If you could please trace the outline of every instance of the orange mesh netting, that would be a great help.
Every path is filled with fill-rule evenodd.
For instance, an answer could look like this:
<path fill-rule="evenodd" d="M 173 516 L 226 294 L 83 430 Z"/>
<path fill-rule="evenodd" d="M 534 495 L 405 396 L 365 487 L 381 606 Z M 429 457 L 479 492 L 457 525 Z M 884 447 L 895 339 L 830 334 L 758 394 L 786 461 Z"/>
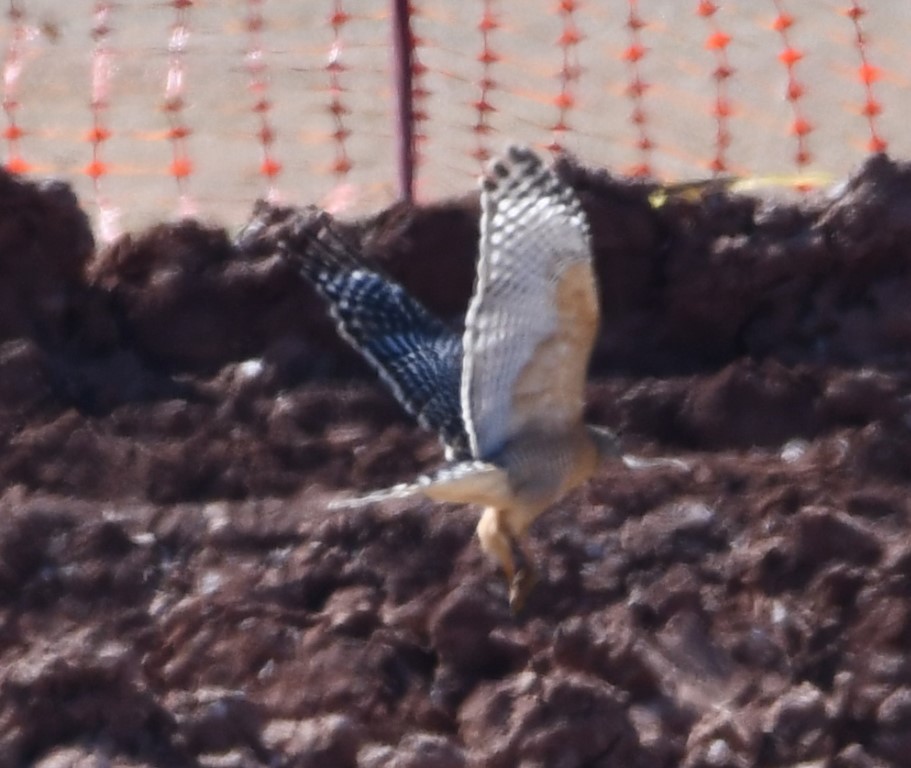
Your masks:
<path fill-rule="evenodd" d="M 842 177 L 871 150 L 907 157 L 911 140 L 903 128 L 910 116 L 907 40 L 911 37 L 911 4 L 829 0 L 631 0 L 603 3 L 579 0 L 447 2 L 443 0 L 279 0 L 87 2 L 11 1 L 3 18 L 4 163 L 11 171 L 61 177 L 72 182 L 104 239 L 153 220 L 190 213 L 232 224 L 243 222 L 255 197 L 314 202 L 348 213 L 370 212 L 404 195 L 429 200 L 470 190 L 482 161 L 511 141 L 572 151 L 584 160 L 620 172 L 677 181 L 721 173 L 811 182 Z"/>

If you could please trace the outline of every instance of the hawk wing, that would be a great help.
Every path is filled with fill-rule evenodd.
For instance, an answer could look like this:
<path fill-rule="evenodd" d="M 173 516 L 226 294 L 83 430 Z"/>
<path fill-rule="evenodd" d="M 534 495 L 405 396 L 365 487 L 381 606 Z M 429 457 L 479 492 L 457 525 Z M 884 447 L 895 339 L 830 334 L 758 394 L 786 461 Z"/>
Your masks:
<path fill-rule="evenodd" d="M 490 457 L 515 435 L 532 430 L 556 434 L 581 424 L 586 371 L 599 322 L 599 309 L 587 220 L 573 191 L 527 149 L 511 148 L 504 159 L 493 164 L 483 178 L 481 235 L 475 291 L 466 317 L 461 393 L 462 409 L 473 455 L 480 460 Z"/>
<path fill-rule="evenodd" d="M 434 316 L 392 279 L 367 265 L 357 256 L 353 246 L 339 233 L 328 215 L 321 212 L 311 220 L 302 232 L 295 233 L 294 240 L 305 240 L 304 252 L 287 246 L 282 250 L 327 302 L 340 334 L 371 364 L 399 402 L 425 428 L 437 432 L 452 458 L 464 458 L 469 455 L 460 402 L 462 344 L 460 335 Z"/>

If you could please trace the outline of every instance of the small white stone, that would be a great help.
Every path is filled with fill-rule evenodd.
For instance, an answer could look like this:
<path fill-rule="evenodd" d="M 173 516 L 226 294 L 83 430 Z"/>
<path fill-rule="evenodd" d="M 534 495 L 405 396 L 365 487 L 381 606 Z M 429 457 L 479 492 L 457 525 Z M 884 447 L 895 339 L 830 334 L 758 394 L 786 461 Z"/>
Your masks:
<path fill-rule="evenodd" d="M 261 359 L 253 359 L 242 362 L 238 366 L 238 372 L 240 376 L 246 379 L 252 379 L 261 375 L 264 369 L 264 365 Z"/>
<path fill-rule="evenodd" d="M 796 439 L 787 442 L 782 448 L 780 454 L 781 459 L 786 463 L 794 463 L 800 460 L 806 453 L 808 449 L 808 443 L 804 440 Z"/>

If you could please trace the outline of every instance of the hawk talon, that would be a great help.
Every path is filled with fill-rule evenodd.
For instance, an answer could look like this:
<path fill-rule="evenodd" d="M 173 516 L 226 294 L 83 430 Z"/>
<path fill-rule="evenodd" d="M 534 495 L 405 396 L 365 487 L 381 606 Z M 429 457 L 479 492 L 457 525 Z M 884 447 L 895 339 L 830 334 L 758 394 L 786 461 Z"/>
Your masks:
<path fill-rule="evenodd" d="M 511 611 L 515 615 L 520 614 L 523 610 L 528 597 L 538 581 L 538 577 L 536 572 L 530 565 L 525 565 L 517 570 L 511 582 L 509 592 L 509 602 Z"/>

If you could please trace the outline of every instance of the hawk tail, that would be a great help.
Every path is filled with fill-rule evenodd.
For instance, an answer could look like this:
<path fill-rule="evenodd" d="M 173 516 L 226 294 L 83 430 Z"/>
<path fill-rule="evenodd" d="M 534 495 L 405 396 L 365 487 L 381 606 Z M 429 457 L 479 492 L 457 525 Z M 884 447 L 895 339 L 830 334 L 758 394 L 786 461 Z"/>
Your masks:
<path fill-rule="evenodd" d="M 371 492 L 362 496 L 331 501 L 329 509 L 353 508 L 394 499 L 403 499 L 421 495 L 436 501 L 456 503 L 492 503 L 497 498 L 501 498 L 508 493 L 508 480 L 505 471 L 489 463 L 477 461 L 465 461 L 447 465 L 433 473 L 421 476 L 414 481 Z"/>

